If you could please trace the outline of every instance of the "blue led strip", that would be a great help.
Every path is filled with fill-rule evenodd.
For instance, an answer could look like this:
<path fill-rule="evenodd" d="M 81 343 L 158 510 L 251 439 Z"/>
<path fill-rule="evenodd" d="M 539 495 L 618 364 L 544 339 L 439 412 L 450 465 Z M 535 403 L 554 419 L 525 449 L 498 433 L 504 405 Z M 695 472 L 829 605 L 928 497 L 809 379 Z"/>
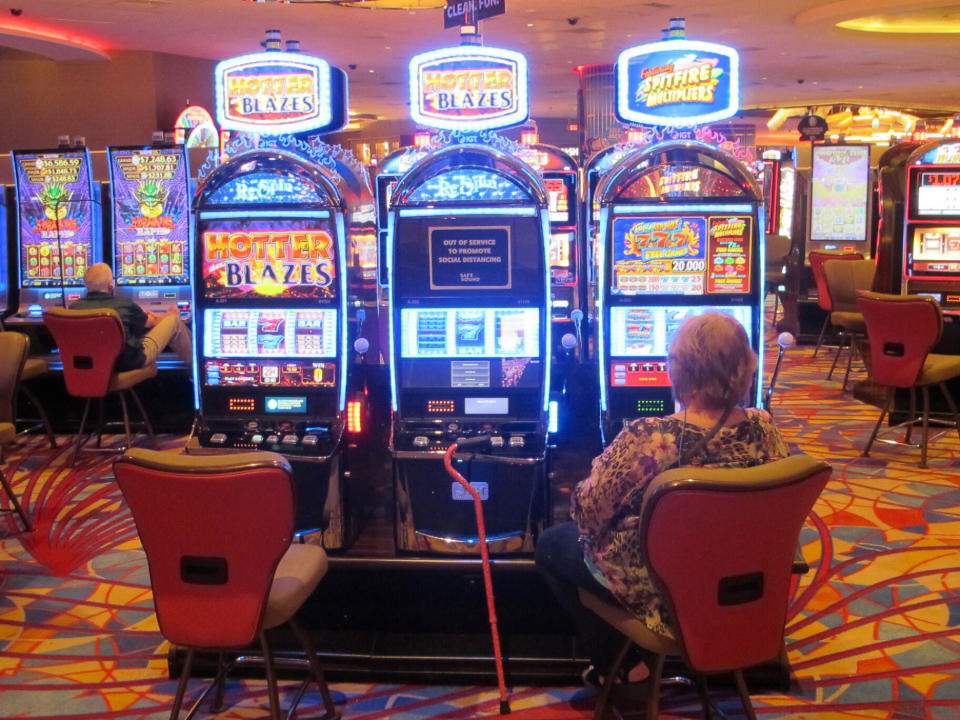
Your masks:
<path fill-rule="evenodd" d="M 386 255 L 388 286 L 388 326 L 389 348 L 389 375 L 392 412 L 398 412 L 397 374 L 395 348 L 395 309 L 393 267 L 393 250 L 395 231 L 396 211 L 389 211 L 387 221 L 387 246 Z"/>
<path fill-rule="evenodd" d="M 453 215 L 469 216 L 511 216 L 534 217 L 538 214 L 535 207 L 477 208 L 433 207 L 426 208 L 408 208 L 399 210 L 400 217 L 433 217 Z"/>
<path fill-rule="evenodd" d="M 529 115 L 528 74 L 526 58 L 521 54 L 511 50 L 471 45 L 465 45 L 449 48 L 439 49 L 415 55 L 409 62 L 409 90 L 411 117 L 415 123 L 428 127 L 451 130 L 486 130 L 514 125 L 524 122 Z M 420 75 L 423 67 L 432 63 L 439 65 L 445 60 L 453 62 L 463 62 L 471 59 L 494 64 L 498 61 L 515 65 L 516 93 L 513 110 L 508 113 L 484 118 L 463 120 L 456 117 L 437 117 L 426 114 L 426 109 L 423 105 L 420 84 Z"/>
<path fill-rule="evenodd" d="M 545 327 L 545 350 L 544 361 L 545 367 L 543 397 L 543 412 L 549 412 L 549 398 L 551 386 L 551 375 L 552 363 L 551 358 L 553 349 L 552 340 L 552 288 L 550 266 L 550 243 L 551 235 L 550 231 L 549 212 L 548 208 L 542 208 L 540 213 L 543 237 L 542 245 L 544 252 L 545 302 L 546 308 L 545 313 L 541 321 Z"/>
<path fill-rule="evenodd" d="M 346 231 L 344 216 L 343 212 L 336 212 L 338 262 L 340 293 L 340 343 L 341 347 L 340 370 L 339 409 L 342 413 L 346 407 L 346 401 L 348 370 L 348 335 L 347 300 Z"/>
<path fill-rule="evenodd" d="M 598 320 L 597 324 L 598 342 L 598 361 L 600 397 L 600 412 L 607 412 L 607 390 L 605 333 L 604 329 L 607 322 L 605 305 L 606 283 L 608 282 L 605 263 L 606 247 L 607 223 L 609 216 L 609 206 L 602 206 L 600 210 L 599 223 L 599 230 L 596 243 L 597 265 L 597 288 Z"/>
<path fill-rule="evenodd" d="M 754 209 L 753 204 L 672 204 L 668 205 L 658 204 L 635 204 L 633 205 L 614 205 L 613 210 L 615 215 L 636 213 L 643 214 L 672 214 L 686 212 L 721 213 L 752 213 Z"/>
<path fill-rule="evenodd" d="M 326 210 L 306 211 L 299 211 L 277 210 L 273 211 L 263 210 L 244 210 L 239 213 L 236 211 L 205 211 L 200 213 L 199 217 L 204 220 L 217 219 L 231 219 L 239 217 L 246 218 L 254 218 L 263 217 L 276 218 L 280 213 L 285 218 L 291 217 L 300 218 L 314 218 L 325 219 L 330 217 L 330 212 Z"/>
<path fill-rule="evenodd" d="M 758 268 L 754 268 L 755 276 L 759 282 L 755 282 L 754 287 L 758 288 L 756 305 L 754 317 L 754 336 L 757 340 L 757 355 L 758 359 L 756 396 L 754 406 L 760 408 L 762 406 L 764 375 L 764 354 L 765 346 L 763 330 L 764 321 L 765 283 L 766 252 L 765 247 L 765 242 L 761 240 L 761 228 L 765 228 L 765 213 L 762 199 L 757 205 L 757 224 L 754 236 L 759 246 L 759 259 Z"/>
<path fill-rule="evenodd" d="M 190 284 L 191 310 L 193 317 L 190 327 L 192 339 L 192 355 L 193 359 L 192 368 L 194 404 L 195 411 L 201 411 L 199 374 L 200 358 L 200 347 L 198 339 L 198 327 L 200 323 L 198 319 L 197 304 L 196 280 L 198 271 L 202 266 L 202 257 L 198 257 L 197 234 L 197 222 L 195 218 L 190 224 L 188 240 L 193 252 L 191 272 L 192 276 Z M 189 177 L 189 168 L 186 169 Z"/>

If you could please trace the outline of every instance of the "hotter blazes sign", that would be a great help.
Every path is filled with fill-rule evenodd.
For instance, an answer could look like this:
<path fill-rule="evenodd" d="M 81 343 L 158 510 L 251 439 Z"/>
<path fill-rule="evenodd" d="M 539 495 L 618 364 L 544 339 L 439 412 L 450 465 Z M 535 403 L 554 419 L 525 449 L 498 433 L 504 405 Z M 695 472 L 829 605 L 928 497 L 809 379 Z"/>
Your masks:
<path fill-rule="evenodd" d="M 730 117 L 739 110 L 739 56 L 733 48 L 712 43 L 674 39 L 635 47 L 622 52 L 618 58 L 616 70 L 618 117 L 625 122 L 653 125 L 686 126 L 710 123 Z"/>
<path fill-rule="evenodd" d="M 218 121 L 223 128 L 265 134 L 283 134 L 317 129 L 329 125 L 332 119 L 331 102 L 331 69 L 326 61 L 298 53 L 266 52 L 229 59 L 218 64 L 215 71 L 216 79 Z"/>
<path fill-rule="evenodd" d="M 448 0 L 444 12 L 444 27 L 449 28 L 472 23 L 505 13 L 505 0 Z"/>
<path fill-rule="evenodd" d="M 414 121 L 422 125 L 444 129 L 490 129 L 510 126 L 526 121 L 528 114 L 527 64 L 523 55 L 509 50 L 461 46 L 421 54 L 414 57 L 410 64 L 411 115 Z"/>

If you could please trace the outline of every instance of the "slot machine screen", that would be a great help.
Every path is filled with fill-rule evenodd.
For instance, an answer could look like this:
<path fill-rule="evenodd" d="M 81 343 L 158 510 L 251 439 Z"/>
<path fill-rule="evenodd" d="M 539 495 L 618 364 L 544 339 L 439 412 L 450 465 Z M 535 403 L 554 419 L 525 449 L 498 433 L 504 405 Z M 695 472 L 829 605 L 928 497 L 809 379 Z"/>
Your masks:
<path fill-rule="evenodd" d="M 733 316 L 743 327 L 752 345 L 753 341 L 751 308 L 747 306 L 617 306 L 610 308 L 610 384 L 615 387 L 670 387 L 667 371 L 667 359 L 670 343 L 682 323 L 686 318 L 712 311 L 724 312 Z"/>
<path fill-rule="evenodd" d="M 752 270 L 750 260 L 752 255 L 753 217 L 749 215 L 731 215 L 719 214 L 618 216 L 613 220 L 611 293 L 620 295 L 653 294 L 701 295 L 708 294 L 744 294 L 750 292 Z"/>
<path fill-rule="evenodd" d="M 206 308 L 203 317 L 204 384 L 208 386 L 280 387 L 333 386 L 336 381 L 336 364 L 325 360 L 335 358 L 337 349 L 336 326 L 337 311 L 333 309 L 214 309 Z"/>
<path fill-rule="evenodd" d="M 49 153 L 29 153 L 13 152 L 18 201 L 20 261 L 20 287 L 53 287 L 82 285 L 84 273 L 93 261 L 93 241 L 99 204 L 93 196 L 88 157 L 84 150 Z"/>
<path fill-rule="evenodd" d="M 201 214 L 200 239 L 203 296 L 207 299 L 333 299 L 337 294 L 334 235 L 328 218 L 248 218 L 204 219 Z"/>
<path fill-rule="evenodd" d="M 553 223 L 573 224 L 572 213 L 574 206 L 572 199 L 572 185 L 562 178 L 544 178 L 544 184 L 548 193 L 548 213 L 549 221 Z"/>
<path fill-rule="evenodd" d="M 551 281 L 555 284 L 574 284 L 576 280 L 575 258 L 576 248 L 575 244 L 576 236 L 574 232 L 551 233 L 550 246 L 550 259 Z"/>
<path fill-rule="evenodd" d="M 960 218 L 960 170 L 948 170 L 924 169 L 918 171 L 914 170 L 918 176 L 915 181 L 915 191 L 912 198 L 911 216 L 917 218 Z"/>
<path fill-rule="evenodd" d="M 811 217 L 810 240 L 815 241 L 830 241 L 863 242 L 867 240 L 868 225 L 868 209 L 870 186 L 870 147 L 853 145 L 845 146 L 815 145 L 813 149 L 811 195 Z"/>
<path fill-rule="evenodd" d="M 922 226 L 913 228 L 912 251 L 908 271 L 910 275 L 919 275 L 944 273 L 952 275 L 960 272 L 960 228 L 953 226 L 934 227 Z"/>
<path fill-rule="evenodd" d="M 180 285 L 189 283 L 190 270 L 189 261 L 189 183 L 184 152 L 179 148 L 146 148 L 138 149 L 110 148 L 110 170 L 113 199 L 114 263 L 117 285 L 148 285 L 167 284 Z"/>

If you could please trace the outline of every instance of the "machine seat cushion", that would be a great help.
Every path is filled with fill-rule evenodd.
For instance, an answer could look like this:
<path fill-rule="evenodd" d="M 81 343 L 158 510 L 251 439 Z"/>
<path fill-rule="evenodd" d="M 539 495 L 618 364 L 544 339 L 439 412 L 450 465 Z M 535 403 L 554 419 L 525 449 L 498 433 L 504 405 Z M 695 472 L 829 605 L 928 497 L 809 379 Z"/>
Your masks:
<path fill-rule="evenodd" d="M 157 367 L 154 362 L 143 367 L 131 370 L 114 373 L 110 381 L 108 392 L 114 392 L 128 389 L 143 381 L 156 376 L 158 371 Z"/>
<path fill-rule="evenodd" d="M 36 357 L 28 357 L 25 362 L 21 375 L 21 380 L 29 380 L 47 374 L 48 370 L 48 366 L 47 362 L 44 358 Z"/>
<path fill-rule="evenodd" d="M 293 543 L 282 557 L 273 578 L 262 625 L 265 630 L 283 624 L 293 616 L 311 594 L 325 574 L 328 568 L 328 562 L 326 554 L 322 548 L 315 545 Z"/>
<path fill-rule="evenodd" d="M 960 356 L 950 355 L 928 354 L 916 384 L 920 386 L 934 384 L 949 380 L 960 375 Z"/>
<path fill-rule="evenodd" d="M 4 445 L 12 441 L 16 435 L 16 428 L 14 424 L 5 422 L 0 424 L 0 445 Z"/>
<path fill-rule="evenodd" d="M 836 311 L 831 313 L 831 323 L 835 326 L 840 327 L 849 332 L 858 333 L 866 333 L 866 325 L 862 314 L 857 312 Z"/>

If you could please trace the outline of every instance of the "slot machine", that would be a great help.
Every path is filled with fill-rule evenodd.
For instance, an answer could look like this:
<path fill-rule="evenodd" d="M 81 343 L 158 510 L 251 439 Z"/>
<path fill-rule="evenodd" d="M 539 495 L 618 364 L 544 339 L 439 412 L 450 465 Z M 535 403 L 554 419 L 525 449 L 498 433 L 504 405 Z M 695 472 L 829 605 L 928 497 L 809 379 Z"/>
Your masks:
<path fill-rule="evenodd" d="M 6 188 L 0 187 L 0 233 L 2 233 L 2 242 L 0 242 L 0 318 L 5 317 L 10 310 L 9 306 L 10 296 L 9 290 L 10 270 L 8 263 L 9 259 L 9 242 L 10 232 L 8 223 L 12 220 L 8 214 L 7 196 Z"/>
<path fill-rule="evenodd" d="M 910 141 L 899 143 L 887 149 L 879 159 L 877 165 L 876 206 L 877 223 L 875 249 L 877 268 L 874 289 L 879 292 L 899 294 L 903 262 L 903 228 L 905 215 L 906 177 L 906 164 L 909 157 L 920 143 Z"/>
<path fill-rule="evenodd" d="M 192 254 L 190 206 L 191 200 L 188 158 L 184 146 L 158 147 L 144 146 L 107 148 L 112 204 L 111 256 L 117 292 L 127 296 L 146 310 L 160 314 L 176 306 L 185 320 L 189 319 L 191 310 L 191 258 Z"/>
<path fill-rule="evenodd" d="M 960 139 L 945 139 L 924 144 L 916 148 L 907 160 L 906 213 L 903 234 L 903 257 L 901 290 L 903 294 L 931 294 L 938 298 L 944 308 L 956 311 L 960 306 Z"/>
<path fill-rule="evenodd" d="M 50 150 L 16 150 L 12 151 L 16 204 L 17 273 L 18 309 L 6 322 L 13 324 L 40 324 L 44 307 L 67 305 L 84 294 L 83 278 L 87 267 L 102 260 L 102 245 L 100 185 L 93 182 L 90 152 L 85 148 Z"/>
<path fill-rule="evenodd" d="M 397 183 L 402 175 L 417 161 L 423 157 L 425 153 L 417 148 L 411 147 L 405 147 L 393 152 L 384 159 L 375 178 L 375 192 L 377 208 L 377 218 L 378 240 L 380 259 L 380 284 L 385 286 L 387 282 L 386 244 L 387 224 L 390 202 Z"/>
<path fill-rule="evenodd" d="M 759 359 L 758 377 L 762 377 L 762 307 L 764 272 L 763 246 L 763 198 L 754 177 L 738 160 L 718 149 L 695 141 L 672 141 L 632 153 L 611 169 L 597 188 L 600 213 L 597 253 L 598 298 L 598 330 L 601 430 L 607 444 L 627 422 L 641 416 L 672 414 L 675 409 L 667 368 L 670 340 L 686 317 L 712 310 L 729 313 L 743 326 Z M 751 395 L 751 401 L 760 404 L 759 382 Z"/>
<path fill-rule="evenodd" d="M 870 145 L 833 145 L 825 144 L 812 147 L 808 233 L 803 258 L 807 259 L 812 250 L 828 251 L 859 252 L 866 258 L 871 257 L 870 236 L 871 190 Z"/>
<path fill-rule="evenodd" d="M 458 469 L 474 486 L 484 500 L 488 548 L 493 553 L 531 552 L 536 532 L 547 512 L 547 416 L 550 382 L 551 315 L 548 196 L 540 178 L 525 162 L 487 146 L 464 144 L 441 149 L 421 159 L 398 182 L 390 205 L 388 241 L 392 441 L 396 495 L 396 538 L 398 550 L 434 553 L 479 553 L 472 498 L 444 472 L 443 451 L 458 438 L 490 435 L 491 455 L 458 460 Z"/>
<path fill-rule="evenodd" d="M 298 489 L 298 527 L 322 526 L 326 548 L 342 547 L 345 537 L 342 490 L 347 360 L 345 249 L 345 206 L 335 183 L 316 164 L 280 150 L 255 150 L 235 155 L 205 178 L 194 199 L 196 250 L 194 276 L 194 366 L 197 419 L 194 433 L 201 449 L 250 449 L 275 451 L 288 457 L 293 465 Z"/>
<path fill-rule="evenodd" d="M 768 150 L 763 152 L 762 159 L 762 191 L 764 202 L 766 225 L 764 232 L 768 234 L 778 234 L 780 215 L 781 160 L 781 154 L 779 150 Z"/>

